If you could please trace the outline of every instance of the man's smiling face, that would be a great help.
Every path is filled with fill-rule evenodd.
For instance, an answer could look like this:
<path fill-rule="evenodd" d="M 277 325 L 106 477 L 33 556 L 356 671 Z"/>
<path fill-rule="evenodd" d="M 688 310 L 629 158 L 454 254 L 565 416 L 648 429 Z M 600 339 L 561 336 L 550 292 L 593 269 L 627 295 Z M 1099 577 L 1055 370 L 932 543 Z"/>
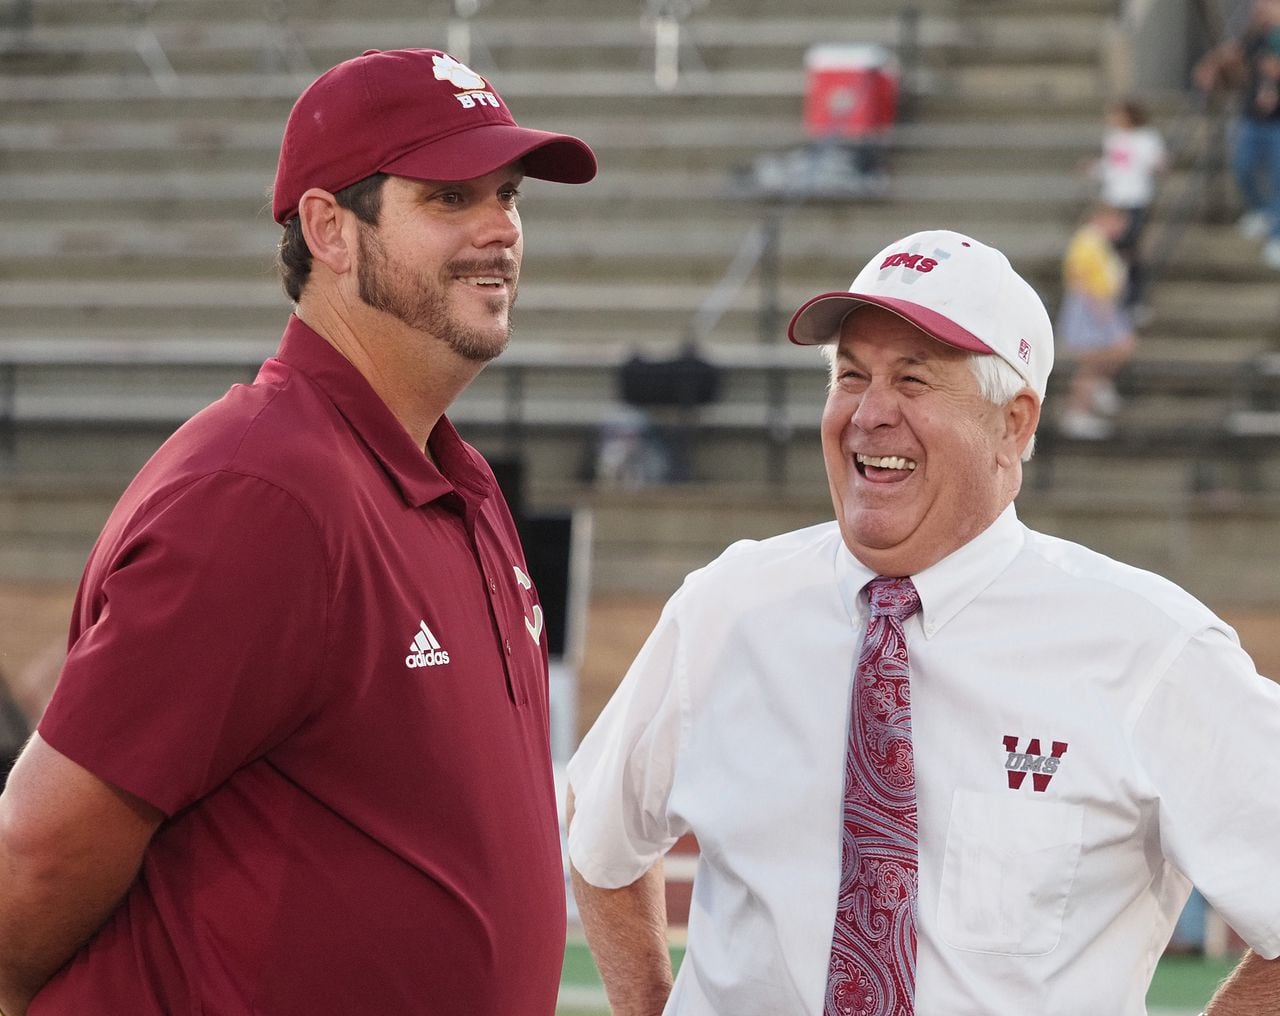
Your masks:
<path fill-rule="evenodd" d="M 478 178 L 459 182 L 415 180 L 392 176 L 386 182 L 378 225 L 360 224 L 358 282 L 361 301 L 413 329 L 441 341 L 467 360 L 487 362 L 505 350 L 511 330 L 511 310 L 515 300 L 523 248 L 523 236 L 517 200 L 523 175 L 517 162 Z"/>
<path fill-rule="evenodd" d="M 841 330 L 821 429 L 824 459 L 837 519 L 846 545 L 858 559 L 881 575 L 914 575 L 954 551 L 984 530 L 1012 500 L 1019 482 L 1017 437 L 1012 434 L 1006 411 L 982 398 L 967 352 L 936 341 L 899 316 L 875 306 L 861 306 L 847 316 Z"/>

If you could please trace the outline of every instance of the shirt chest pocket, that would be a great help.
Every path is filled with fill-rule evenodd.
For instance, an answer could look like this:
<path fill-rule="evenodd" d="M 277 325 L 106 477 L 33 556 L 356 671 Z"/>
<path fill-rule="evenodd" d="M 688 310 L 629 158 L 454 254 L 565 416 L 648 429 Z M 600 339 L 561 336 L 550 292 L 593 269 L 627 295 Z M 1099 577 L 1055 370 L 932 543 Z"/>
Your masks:
<path fill-rule="evenodd" d="M 1002 796 L 960 789 L 955 792 L 945 849 L 938 913 L 938 930 L 943 940 L 956 949 L 1012 955 L 1041 955 L 1054 950 L 1060 938 L 1067 902 L 1080 859 L 1083 830 L 1083 806 L 1011 793 Z"/>

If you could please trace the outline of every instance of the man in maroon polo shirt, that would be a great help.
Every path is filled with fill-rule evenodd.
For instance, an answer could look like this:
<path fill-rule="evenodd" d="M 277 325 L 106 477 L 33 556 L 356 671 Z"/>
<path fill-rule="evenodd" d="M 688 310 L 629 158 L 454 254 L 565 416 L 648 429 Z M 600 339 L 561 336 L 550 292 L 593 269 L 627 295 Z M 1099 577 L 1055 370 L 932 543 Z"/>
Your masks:
<path fill-rule="evenodd" d="M 547 656 L 541 609 L 508 510 L 482 457 L 459 438 L 444 411 L 506 342 L 523 247 L 517 193 L 523 176 L 580 184 L 595 175 L 595 156 L 579 139 L 519 127 L 487 81 L 443 52 L 368 52 L 325 73 L 300 97 L 286 126 L 273 197 L 285 289 L 297 304 L 278 351 L 250 386 L 238 386 L 179 430 L 140 472 L 113 512 L 87 563 L 72 622 L 69 655 L 50 705 L 0 799 L 0 1008 L 9 1016 L 424 1014 L 549 1016 L 554 1010 L 563 951 L 564 895 L 548 737 Z"/>

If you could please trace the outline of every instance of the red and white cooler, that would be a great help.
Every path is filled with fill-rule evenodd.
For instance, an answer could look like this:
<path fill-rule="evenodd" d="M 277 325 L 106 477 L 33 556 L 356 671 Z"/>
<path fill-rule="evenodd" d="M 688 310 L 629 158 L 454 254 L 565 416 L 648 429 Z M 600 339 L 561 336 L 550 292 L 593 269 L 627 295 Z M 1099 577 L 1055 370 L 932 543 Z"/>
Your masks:
<path fill-rule="evenodd" d="M 805 56 L 806 82 L 804 121 L 810 139 L 852 140 L 876 138 L 886 133 L 896 118 L 900 86 L 898 66 L 891 53 L 881 46 L 866 44 L 819 44 L 810 47 Z"/>

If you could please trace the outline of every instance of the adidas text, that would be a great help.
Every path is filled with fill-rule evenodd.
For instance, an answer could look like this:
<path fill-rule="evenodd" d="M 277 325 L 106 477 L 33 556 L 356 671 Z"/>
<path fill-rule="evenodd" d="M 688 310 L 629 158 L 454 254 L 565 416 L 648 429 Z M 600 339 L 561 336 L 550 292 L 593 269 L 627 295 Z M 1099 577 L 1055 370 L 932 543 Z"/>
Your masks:
<path fill-rule="evenodd" d="M 443 650 L 430 650 L 430 651 L 411 653 L 405 659 L 406 666 L 411 669 L 449 664 L 450 660 L 448 652 Z"/>

